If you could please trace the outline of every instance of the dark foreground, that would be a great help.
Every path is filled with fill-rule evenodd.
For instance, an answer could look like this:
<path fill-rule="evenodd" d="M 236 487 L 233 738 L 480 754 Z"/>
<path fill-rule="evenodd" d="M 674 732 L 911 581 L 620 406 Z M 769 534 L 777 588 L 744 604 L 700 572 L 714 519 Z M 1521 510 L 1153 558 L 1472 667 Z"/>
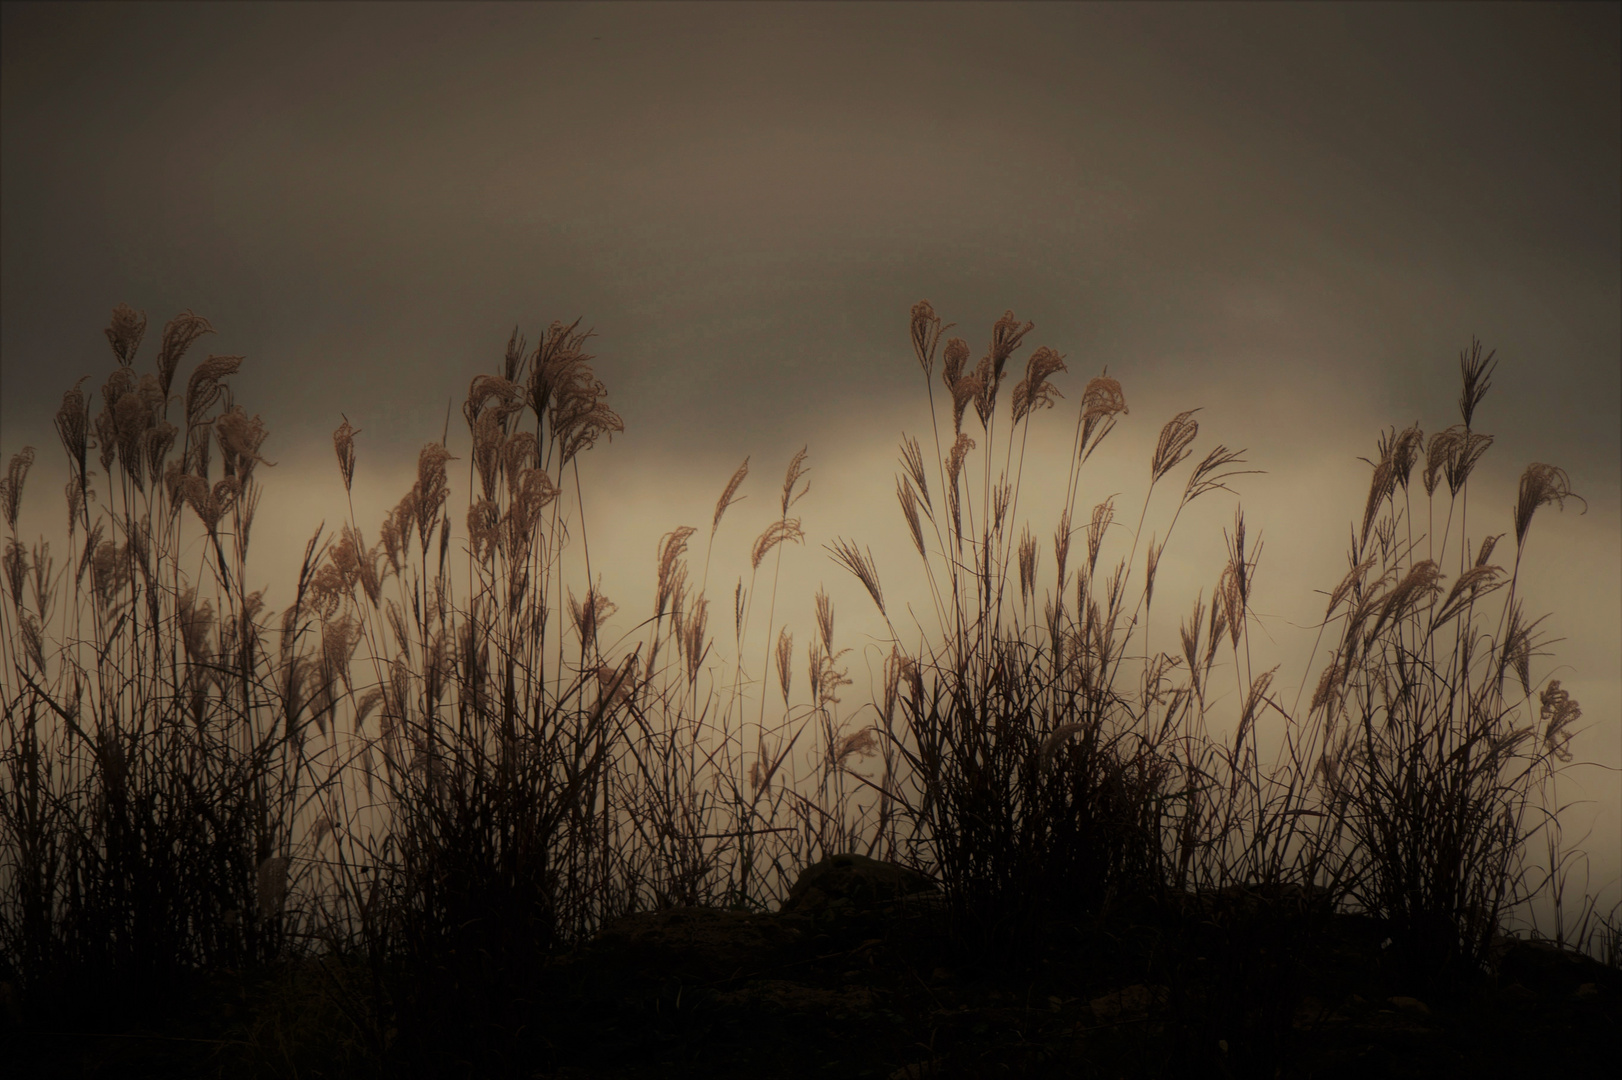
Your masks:
<path fill-rule="evenodd" d="M 8 1028 L 4 1059 L 10 1077 L 505 1076 L 568 1078 L 843 1078 L 1260 1076 L 1305 1077 L 1526 1077 L 1557 1068 L 1613 1069 L 1622 1047 L 1622 971 L 1541 943 L 1504 940 L 1492 971 L 1445 990 L 1399 971 L 1382 926 L 1367 918 L 1316 911 L 1300 897 L 1232 893 L 1045 929 L 1025 958 L 978 963 L 950 940 L 938 897 L 923 893 L 885 899 L 880 863 L 830 868 L 776 915 L 685 908 L 633 916 L 609 926 L 596 940 L 536 972 L 525 993 L 471 1031 L 390 1032 L 382 1059 L 364 1046 L 360 969 L 310 963 L 254 981 L 217 976 L 206 993 L 166 1020 L 88 1035 Z"/>

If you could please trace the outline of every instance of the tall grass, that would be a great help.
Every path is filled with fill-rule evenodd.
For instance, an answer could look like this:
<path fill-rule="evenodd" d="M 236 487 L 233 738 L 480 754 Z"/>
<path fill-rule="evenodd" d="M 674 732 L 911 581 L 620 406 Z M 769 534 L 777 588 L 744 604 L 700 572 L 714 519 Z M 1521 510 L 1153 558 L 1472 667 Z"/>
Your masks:
<path fill-rule="evenodd" d="M 79 381 L 66 394 L 54 420 L 72 471 L 66 493 L 68 550 L 59 569 L 44 539 L 27 549 L 17 535 L 18 507 L 33 450 L 12 458 L 5 489 L 4 726 L 4 934 L 6 967 L 34 996 L 68 992 L 80 1005 L 151 1000 L 197 969 L 260 963 L 286 951 L 292 927 L 284 906 L 298 809 L 331 778 L 320 773 L 308 752 L 299 643 L 311 630 L 296 608 L 276 631 L 264 625 L 261 594 L 246 591 L 244 573 L 259 492 L 263 424 L 232 404 L 225 381 L 242 358 L 216 355 L 195 366 L 182 393 L 170 394 L 178 364 L 209 323 L 188 312 L 166 325 L 153 372 L 137 375 L 132 363 L 147 321 L 121 306 L 106 331 L 118 364 L 101 388 L 101 408 L 93 417 Z M 182 539 L 185 508 L 200 528 Z"/>
<path fill-rule="evenodd" d="M 1180 490 L 1157 504 L 1154 491 L 1190 458 L 1199 427 L 1189 409 L 1161 428 L 1126 556 L 1102 570 L 1098 559 L 1117 510 L 1112 496 L 1076 525 L 1084 465 L 1127 408 L 1121 384 L 1103 373 L 1084 388 L 1048 581 L 1037 576 L 1038 544 L 1027 526 L 1014 538 L 1030 424 L 1057 393 L 1048 380 L 1066 364 L 1046 346 L 1031 353 L 999 431 L 997 405 L 1010 358 L 1032 326 L 1007 313 L 994 326 L 988 351 L 970 370 L 968 342 L 953 337 L 941 354 L 942 411 L 935 410 L 933 376 L 943 323 L 926 302 L 912 309 L 912 344 L 928 388 L 937 467 L 927 470 L 917 441 L 903 438 L 897 494 L 939 617 L 940 636 L 910 655 L 897 650 L 884 715 L 900 683 L 904 725 L 885 734 L 910 767 L 911 790 L 892 793 L 919 828 L 920 861 L 941 875 L 957 925 L 984 943 L 1032 942 L 1044 916 L 1177 892 L 1242 885 L 1314 896 L 1389 920 L 1400 957 L 1428 979 L 1482 966 L 1505 911 L 1528 900 L 1526 848 L 1546 785 L 1569 752 L 1579 708 L 1555 679 L 1534 694 L 1529 665 L 1539 643 L 1516 587 L 1535 511 L 1574 496 L 1564 470 L 1536 462 L 1524 471 L 1513 522 L 1516 550 L 1511 571 L 1489 562 L 1499 535 L 1470 539 L 1469 476 L 1493 439 L 1471 427 L 1495 366 L 1476 343 L 1461 358 L 1461 423 L 1425 439 L 1418 426 L 1383 436 L 1346 576 L 1332 591 L 1320 632 L 1336 641 L 1306 712 L 1284 704 L 1275 677 L 1252 662 L 1249 601 L 1260 556 L 1238 509 L 1207 609 L 1198 595 L 1172 650 L 1148 644 L 1157 567 L 1185 508 L 1243 474 L 1241 453 L 1218 444 L 1188 470 Z M 838 553 L 885 609 L 875 570 L 848 543 Z M 1408 484 L 1422 453 L 1426 522 L 1415 529 Z M 1261 761 L 1256 730 L 1274 717 L 1283 733 L 1275 760 Z M 1213 715 L 1214 679 L 1231 678 L 1237 709 Z M 1143 538 L 1153 508 L 1165 530 Z M 1505 692 L 1512 671 L 1522 693 Z M 1458 566 L 1450 588 L 1442 566 Z M 1485 599 L 1503 589 L 1496 611 Z"/>
<path fill-rule="evenodd" d="M 1049 922 L 1239 885 L 1309 895 L 1385 918 L 1407 963 L 1435 977 L 1480 966 L 1504 913 L 1536 888 L 1525 857 L 1545 783 L 1568 757 L 1577 702 L 1530 674 L 1539 643 L 1516 587 L 1535 511 L 1574 496 L 1562 470 L 1533 464 L 1522 478 L 1511 570 L 1490 563 L 1497 539 L 1469 536 L 1469 475 L 1491 440 L 1470 426 L 1492 374 L 1477 347 L 1462 360 L 1462 423 L 1425 439 L 1417 428 L 1381 437 L 1371 490 L 1321 629 L 1330 651 L 1305 713 L 1252 655 L 1250 601 L 1261 550 L 1238 509 L 1210 593 L 1175 601 L 1189 615 L 1150 637 L 1157 569 L 1184 510 L 1252 470 L 1220 444 L 1194 460 L 1194 409 L 1162 427 L 1138 506 L 1091 501 L 1090 459 L 1128 410 L 1122 384 L 1104 372 L 1084 386 L 1051 542 L 1021 520 L 1029 428 L 1055 403 L 1064 357 L 1038 347 L 1009 394 L 1001 393 L 1030 325 L 1005 314 L 979 362 L 923 302 L 909 324 L 929 403 L 929 445 L 904 436 L 896 497 L 926 580 L 932 625 L 896 628 L 871 553 L 841 538 L 827 552 L 862 582 L 889 627 L 889 656 L 873 702 L 853 711 L 839 697 L 851 682 L 830 599 L 819 592 L 800 684 L 791 629 L 776 624 L 785 557 L 800 558 L 809 456 L 795 455 L 741 577 L 710 592 L 711 558 L 750 472 L 747 460 L 722 488 L 697 566 L 694 525 L 673 528 L 655 546 L 653 610 L 619 619 L 592 565 L 580 456 L 621 429 L 578 326 L 553 323 L 533 349 L 514 330 L 498 372 L 473 379 L 465 402 L 467 499 L 451 498 L 453 451 L 441 440 L 422 449 L 415 481 L 367 540 L 356 516 L 310 537 L 289 607 L 274 617 L 245 585 L 268 431 L 230 395 L 241 357 L 207 357 L 177 390 L 178 366 L 209 322 L 188 312 L 167 324 L 152 373 L 136 372 L 146 318 L 121 305 L 106 333 L 117 361 L 94 410 L 77 382 L 55 417 L 70 469 L 64 561 L 17 531 L 32 447 L 14 455 L 0 492 L 6 523 L 0 819 L 0 978 L 20 986 L 37 1023 L 100 987 L 108 1015 L 215 974 L 314 958 L 361 1058 L 496 1070 L 535 1014 L 535 968 L 621 913 L 686 904 L 768 910 L 810 861 L 848 849 L 908 862 L 942 882 L 958 940 L 977 949 L 1039 944 Z M 351 492 L 360 435 L 346 419 L 334 434 L 337 478 Z M 1256 734 L 1265 722 L 1281 731 L 1278 753 L 1264 762 Z M 1408 487 L 1423 462 L 1423 523 Z"/>
<path fill-rule="evenodd" d="M 1491 561 L 1501 534 L 1469 534 L 1469 476 L 1493 440 L 1471 426 L 1495 365 L 1475 343 L 1461 358 L 1460 423 L 1432 435 L 1427 444 L 1417 426 L 1382 437 L 1364 513 L 1349 554 L 1349 573 L 1331 595 L 1326 618 L 1340 620 L 1339 634 L 1311 701 L 1321 808 L 1331 826 L 1317 836 L 1345 887 L 1361 907 L 1389 919 L 1401 954 L 1426 973 L 1480 967 L 1506 910 L 1528 899 L 1526 843 L 1534 815 L 1547 811 L 1540 797 L 1560 763 L 1569 762 L 1580 707 L 1554 679 L 1535 691 L 1530 666 L 1542 643 L 1517 591 L 1532 520 L 1540 507 L 1574 498 L 1565 470 L 1535 462 L 1523 472 L 1513 513 L 1514 557 L 1509 571 Z M 1422 466 L 1425 525 L 1417 530 L 1409 486 L 1415 466 Z"/>

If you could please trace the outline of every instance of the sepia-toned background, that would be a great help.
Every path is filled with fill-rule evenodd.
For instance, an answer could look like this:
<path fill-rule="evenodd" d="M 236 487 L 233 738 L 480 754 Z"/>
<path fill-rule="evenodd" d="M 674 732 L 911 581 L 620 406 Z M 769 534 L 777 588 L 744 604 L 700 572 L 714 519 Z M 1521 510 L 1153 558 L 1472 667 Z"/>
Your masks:
<path fill-rule="evenodd" d="M 1314 621 L 1341 573 L 1382 428 L 1457 423 L 1458 357 L 1475 336 L 1500 362 L 1474 425 L 1497 440 L 1471 479 L 1471 539 L 1509 531 L 1518 477 L 1530 461 L 1561 465 L 1586 503 L 1540 510 L 1529 536 L 1522 590 L 1554 643 L 1535 676 L 1560 679 L 1585 712 L 1577 766 L 1559 782 L 1568 834 L 1592 855 L 1590 880 L 1571 886 L 1615 904 L 1622 864 L 1622 81 L 1617 4 L 1518 6 L 1416 5 L 5 5 L 0 133 L 0 453 L 39 447 L 23 532 L 60 534 L 65 473 L 50 416 L 80 374 L 97 387 L 113 362 L 101 330 L 120 301 L 148 313 L 147 363 L 167 319 L 190 308 L 217 327 L 195 350 L 246 356 L 234 396 L 270 428 L 265 500 L 253 541 L 257 583 L 284 598 L 310 532 L 348 514 L 329 439 L 344 414 L 360 429 L 355 509 L 366 534 L 410 485 L 418 449 L 451 425 L 453 508 L 467 495 L 460 403 L 474 374 L 496 371 L 515 324 L 533 343 L 551 321 L 581 319 L 625 432 L 581 459 L 591 563 L 628 633 L 650 612 L 656 542 L 676 524 L 708 526 L 720 488 L 747 455 L 751 476 L 717 541 L 717 592 L 730 593 L 754 535 L 772 518 L 787 459 L 808 446 L 807 544 L 785 551 L 780 619 L 811 636 L 810 596 L 826 582 L 856 679 L 844 708 L 859 710 L 883 628 L 865 594 L 822 550 L 836 536 L 871 545 L 893 612 L 929 608 L 893 495 L 896 443 L 903 430 L 929 441 L 925 386 L 906 336 L 909 307 L 926 297 L 979 356 L 1005 308 L 1036 324 L 1016 362 L 1044 343 L 1066 356 L 1065 399 L 1034 422 L 1020 516 L 1051 537 L 1081 388 L 1107 366 L 1132 409 L 1083 474 L 1083 506 L 1118 495 L 1117 558 L 1130 550 L 1156 435 L 1173 413 L 1201 406 L 1197 457 L 1218 442 L 1248 451 L 1236 488 L 1261 551 L 1254 640 L 1273 643 L 1286 702 L 1324 663 Z M 1218 493 L 1182 519 L 1155 588 L 1165 634 L 1217 576 L 1235 500 Z M 1144 529 L 1163 528 L 1175 496 L 1162 491 Z"/>

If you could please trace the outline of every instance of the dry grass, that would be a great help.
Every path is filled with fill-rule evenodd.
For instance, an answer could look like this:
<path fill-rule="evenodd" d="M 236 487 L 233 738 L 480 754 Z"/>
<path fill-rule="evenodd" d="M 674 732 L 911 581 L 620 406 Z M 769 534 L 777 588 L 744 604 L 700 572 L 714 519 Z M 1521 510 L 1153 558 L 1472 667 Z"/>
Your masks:
<path fill-rule="evenodd" d="M 1216 445 L 1174 485 L 1200 433 L 1190 409 L 1162 427 L 1135 526 L 1117 520 L 1114 497 L 1087 508 L 1083 468 L 1128 409 L 1122 384 L 1104 372 L 1084 387 L 1049 569 L 1020 507 L 1029 426 L 1056 401 L 1064 357 L 1039 347 L 1007 396 L 1004 371 L 1033 327 L 1005 313 L 977 365 L 961 337 L 944 345 L 942 415 L 935 413 L 935 362 L 947 326 L 922 302 L 909 323 L 930 406 L 933 466 L 916 438 L 903 437 L 896 496 L 924 570 L 936 636 L 909 650 L 893 627 L 877 699 L 857 709 L 840 701 L 850 680 L 831 602 L 821 593 L 797 694 L 793 634 L 775 621 L 783 552 L 806 534 L 789 510 L 808 491 L 806 450 L 787 465 L 776 513 L 759 527 L 718 645 L 708 591 L 714 543 L 750 472 L 745 460 L 717 499 L 702 572 L 688 567 L 689 525 L 667 532 L 656 550 L 656 606 L 616 637 L 613 603 L 592 574 L 577 456 L 621 429 L 576 324 L 553 323 L 533 350 L 514 331 L 500 370 L 469 385 L 466 513 L 454 505 L 449 447 L 425 445 L 415 481 L 367 542 L 356 519 L 308 542 L 291 607 L 273 616 L 243 584 L 269 432 L 229 396 L 241 357 L 207 357 L 172 396 L 178 364 L 209 323 L 187 312 L 167 325 L 153 374 L 136 373 L 146 318 L 121 305 L 106 332 L 117 362 L 96 413 L 76 383 L 55 418 L 71 471 L 63 563 L 17 531 L 32 447 L 14 455 L 0 487 L 5 522 L 0 840 L 0 971 L 40 1018 L 101 993 L 97 1022 L 214 974 L 313 961 L 350 1051 L 378 1065 L 501 1071 L 531 1015 L 535 967 L 621 913 L 684 904 L 766 910 L 816 858 L 850 849 L 910 863 L 944 885 L 957 938 L 970 949 L 1031 950 L 1052 919 L 1229 886 L 1301 889 L 1387 920 L 1412 970 L 1443 983 L 1479 968 L 1504 914 L 1540 887 L 1564 891 L 1565 873 L 1531 882 L 1525 845 L 1542 830 L 1539 794 L 1566 760 L 1579 707 L 1556 682 L 1531 679 L 1539 642 L 1516 590 L 1534 513 L 1575 496 L 1561 469 L 1533 464 L 1522 479 L 1511 570 L 1490 563 L 1494 538 L 1467 544 L 1469 475 L 1492 440 L 1471 427 L 1493 369 L 1477 347 L 1461 359 L 1461 424 L 1425 438 L 1417 428 L 1382 437 L 1346 576 L 1330 593 L 1320 637 L 1331 643 L 1307 711 L 1285 706 L 1276 672 L 1252 661 L 1250 603 L 1261 550 L 1236 509 L 1225 560 L 1178 629 L 1176 653 L 1150 647 L 1155 575 L 1183 510 L 1244 474 L 1242 454 Z M 890 618 L 872 553 L 842 538 L 827 550 Z M 345 418 L 333 436 L 340 481 L 351 491 L 361 435 Z M 1616 956 L 1616 921 L 1580 908 L 1580 936 Z M 1264 719 L 1284 730 L 1281 755 L 1262 762 L 1254 732 Z M 1408 481 L 1422 463 L 1425 526 L 1418 529 Z"/>

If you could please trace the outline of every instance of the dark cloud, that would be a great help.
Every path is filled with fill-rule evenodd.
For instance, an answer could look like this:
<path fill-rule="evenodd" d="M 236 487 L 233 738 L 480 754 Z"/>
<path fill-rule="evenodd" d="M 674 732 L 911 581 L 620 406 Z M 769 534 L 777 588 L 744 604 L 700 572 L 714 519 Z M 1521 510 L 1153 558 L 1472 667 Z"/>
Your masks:
<path fill-rule="evenodd" d="M 892 7 L 43 6 L 6 7 L 4 172 L 7 423 L 24 425 L 67 373 L 91 364 L 104 311 L 125 298 L 160 318 L 187 306 L 207 313 L 251 359 L 245 383 L 291 413 L 282 430 L 325 425 L 335 397 L 422 421 L 499 350 L 511 325 L 585 316 L 633 429 L 651 433 L 743 406 L 757 435 L 804 420 L 806 402 L 848 409 L 899 392 L 905 369 L 873 362 L 895 352 L 907 305 L 926 294 L 953 317 L 987 322 L 1006 305 L 1037 319 L 1043 340 L 1102 362 L 1180 372 L 1212 358 L 1241 361 L 1252 379 L 1330 366 L 1408 410 L 1451 384 L 1446 357 L 1476 331 L 1539 376 L 1532 394 L 1570 413 L 1559 448 L 1614 461 L 1619 247 L 1615 14 L 1610 8 Z"/>

